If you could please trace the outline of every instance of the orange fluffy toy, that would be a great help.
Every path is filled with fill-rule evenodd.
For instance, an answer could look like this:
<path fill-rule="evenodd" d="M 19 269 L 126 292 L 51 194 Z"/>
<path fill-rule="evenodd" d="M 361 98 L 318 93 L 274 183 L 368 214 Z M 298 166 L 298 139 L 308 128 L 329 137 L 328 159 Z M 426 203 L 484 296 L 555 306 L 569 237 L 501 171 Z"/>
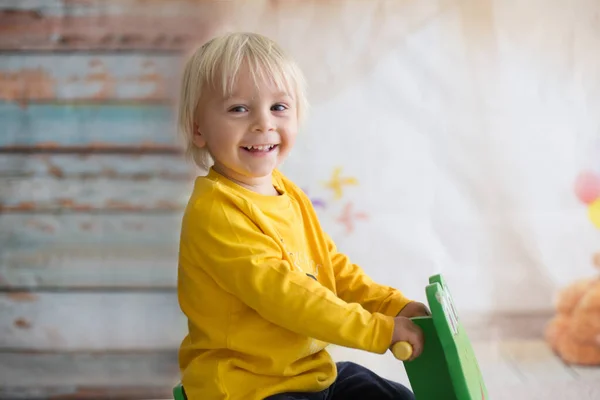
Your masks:
<path fill-rule="evenodd" d="M 556 305 L 557 315 L 551 320 L 546 329 L 545 336 L 546 340 L 555 353 L 567 363 L 579 365 L 596 366 L 600 365 L 600 277 L 575 282 L 559 292 Z M 594 265 L 600 269 L 600 252 L 594 255 Z"/>

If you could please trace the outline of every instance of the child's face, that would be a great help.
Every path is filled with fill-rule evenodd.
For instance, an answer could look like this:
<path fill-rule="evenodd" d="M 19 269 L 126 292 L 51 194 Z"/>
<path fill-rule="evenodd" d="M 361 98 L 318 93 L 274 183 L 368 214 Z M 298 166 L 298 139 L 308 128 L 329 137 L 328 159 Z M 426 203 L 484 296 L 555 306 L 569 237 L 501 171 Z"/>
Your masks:
<path fill-rule="evenodd" d="M 230 98 L 224 98 L 220 94 L 210 93 L 200 102 L 197 127 L 194 137 L 194 143 L 200 147 L 206 146 L 215 162 L 214 167 L 218 172 L 242 184 L 251 186 L 264 185 L 271 185 L 271 173 L 285 158 L 294 144 L 298 126 L 296 101 L 293 93 L 283 93 L 272 83 L 258 80 L 255 84 L 247 67 L 242 65 Z"/>

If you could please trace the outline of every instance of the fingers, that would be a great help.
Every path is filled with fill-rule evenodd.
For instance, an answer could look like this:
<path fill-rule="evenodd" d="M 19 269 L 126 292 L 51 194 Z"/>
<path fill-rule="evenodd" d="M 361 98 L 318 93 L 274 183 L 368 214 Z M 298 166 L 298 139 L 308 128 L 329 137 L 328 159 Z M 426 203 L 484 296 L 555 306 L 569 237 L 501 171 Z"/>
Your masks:
<path fill-rule="evenodd" d="M 410 328 L 409 337 L 407 341 L 412 345 L 413 351 L 412 355 L 409 360 L 410 362 L 420 356 L 423 350 L 424 344 L 424 336 L 421 328 L 414 324 Z"/>
<path fill-rule="evenodd" d="M 423 305 L 424 313 L 425 315 L 423 316 L 431 316 L 432 314 L 429 308 L 425 305 Z"/>
<path fill-rule="evenodd" d="M 426 305 L 420 302 L 413 301 L 407 304 L 400 312 L 397 316 L 403 316 L 408 318 L 424 316 L 431 316 L 431 312 Z"/>
<path fill-rule="evenodd" d="M 424 345 L 424 335 L 422 329 L 409 318 L 403 317 L 396 317 L 394 321 L 394 331 L 392 339 L 392 344 L 391 348 L 393 353 L 393 344 L 404 341 L 409 343 L 412 348 L 412 353 L 407 361 L 412 361 L 421 355 Z"/>
<path fill-rule="evenodd" d="M 427 306 L 425 304 L 421 303 L 420 303 L 418 316 L 431 316 L 431 312 Z"/>

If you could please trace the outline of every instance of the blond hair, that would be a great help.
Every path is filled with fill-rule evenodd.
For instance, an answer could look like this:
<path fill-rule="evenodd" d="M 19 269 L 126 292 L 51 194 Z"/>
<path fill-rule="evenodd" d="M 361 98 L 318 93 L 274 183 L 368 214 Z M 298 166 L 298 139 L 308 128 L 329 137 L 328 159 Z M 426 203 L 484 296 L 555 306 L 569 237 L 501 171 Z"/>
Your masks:
<path fill-rule="evenodd" d="M 288 90 L 295 95 L 298 117 L 301 121 L 306 114 L 308 107 L 305 90 L 305 79 L 299 67 L 275 42 L 264 36 L 254 33 L 231 33 L 212 39 L 197 49 L 188 60 L 183 71 L 179 103 L 178 128 L 182 135 L 186 156 L 202 168 L 208 169 L 213 162 L 207 148 L 199 148 L 193 143 L 194 125 L 197 120 L 199 102 L 204 93 L 209 89 L 217 90 L 226 96 L 231 94 L 241 65 L 245 62 L 249 67 L 251 75 L 255 83 L 260 79 L 272 82 L 279 88 Z"/>

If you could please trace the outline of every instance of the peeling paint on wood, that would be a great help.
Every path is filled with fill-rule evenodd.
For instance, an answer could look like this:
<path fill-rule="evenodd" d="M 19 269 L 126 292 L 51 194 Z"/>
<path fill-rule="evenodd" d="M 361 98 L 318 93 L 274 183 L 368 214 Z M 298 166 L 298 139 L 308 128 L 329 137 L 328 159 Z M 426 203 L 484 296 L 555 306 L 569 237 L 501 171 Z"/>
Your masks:
<path fill-rule="evenodd" d="M 105 149 L 114 147 L 135 149 L 154 148 L 178 148 L 178 143 L 173 110 L 166 106 L 148 105 L 45 105 L 37 104 L 22 108 L 15 104 L 5 103 L 0 105 L 0 119 L 3 125 L 0 131 L 0 149 L 12 149 L 24 147 L 50 148 L 54 149 L 71 148 Z"/>
<path fill-rule="evenodd" d="M 179 308 L 176 291 L 162 293 L 38 293 L 39 300 L 34 302 L 15 302 L 5 294 L 0 294 L 0 351 L 8 349 L 65 351 L 82 350 L 101 350 L 106 349 L 119 350 L 174 349 L 179 345 L 186 332 L 186 321 Z M 15 326 L 14 321 L 21 318 L 32 324 L 28 330 Z"/>
<path fill-rule="evenodd" d="M 182 212 L 175 213 L 153 214 L 71 214 L 67 213 L 26 215 L 20 214 L 6 214 L 0 215 L 0 242 L 14 247 L 21 246 L 25 247 L 47 243 L 53 245 L 61 243 L 70 243 L 74 245 L 112 243 L 120 243 L 132 245 L 157 245 L 161 243 L 178 241 Z"/>
<path fill-rule="evenodd" d="M 180 212 L 175 214 L 141 215 L 121 214 L 95 215 L 65 214 L 53 215 L 22 215 L 8 214 L 0 215 L 0 242 L 4 244 L 0 252 L 0 289 L 88 289 L 172 289 L 176 288 L 179 237 L 181 218 Z M 30 300 L 34 293 L 9 293 L 11 299 Z"/>
<path fill-rule="evenodd" d="M 179 56 L 159 55 L 127 54 L 93 55 L 79 54 L 42 55 L 15 54 L 0 56 L 0 100 L 13 101 L 23 104 L 32 102 L 69 101 L 91 101 L 126 100 L 144 102 L 168 102 L 176 98 L 178 72 L 180 68 Z"/>
<path fill-rule="evenodd" d="M 163 0 L 4 0 L 0 5 L 0 10 L 31 11 L 46 15 L 64 16 L 83 15 L 115 15 L 138 14 L 147 14 L 162 15 L 166 14 L 177 15 L 183 15 L 198 9 L 199 4 L 206 3 L 210 4 L 215 2 L 215 0 L 170 0 L 166 2 Z"/>
<path fill-rule="evenodd" d="M 114 181 L 102 179 L 84 183 L 66 180 L 38 180 L 32 179 L 12 182 L 0 179 L 0 213 L 30 213 L 67 211 L 84 213 L 105 211 L 114 212 L 167 212 L 184 210 L 192 186 L 166 180 L 152 180 L 140 182 L 132 181 Z"/>
<path fill-rule="evenodd" d="M 149 247 L 121 245 L 71 246 L 51 248 L 36 253 L 23 250 L 6 250 L 0 257 L 0 268 L 6 280 L 0 284 L 0 289 L 25 289 L 46 290 L 51 289 L 104 290 L 124 289 L 134 291 L 141 289 L 146 290 L 167 289 L 172 290 L 176 289 L 178 254 L 176 246 L 167 244 Z"/>
<path fill-rule="evenodd" d="M 18 328 L 23 329 L 27 329 L 31 328 L 31 323 L 25 319 L 23 318 L 18 318 L 14 321 L 14 325 Z"/>
<path fill-rule="evenodd" d="M 51 142 L 49 143 L 41 143 L 33 145 L 12 145 L 4 147 L 0 146 L 0 155 L 9 154 L 65 154 L 88 155 L 92 154 L 96 155 L 103 154 L 108 154 L 113 155 L 117 154 L 130 155 L 182 155 L 181 148 L 172 146 L 148 143 L 133 146 L 113 144 L 94 144 L 86 146 L 59 146 L 57 143 Z"/>
<path fill-rule="evenodd" d="M 17 155 L 7 154 L 0 157 L 0 178 L 19 179 L 31 178 L 78 179 L 82 180 L 107 179 L 133 181 L 148 181 L 154 179 L 161 179 L 188 182 L 197 176 L 198 170 L 180 156 L 140 155 L 123 156 L 117 155 Z"/>
<path fill-rule="evenodd" d="M 34 294 L 27 292 L 13 292 L 15 293 L 11 293 L 7 294 L 8 299 L 9 299 L 16 302 L 26 302 L 37 301 L 38 297 Z"/>
<path fill-rule="evenodd" d="M 114 387 L 110 385 L 103 387 L 92 387 L 87 385 L 75 386 L 69 386 L 61 385 L 50 387 L 44 387 L 33 385 L 25 387 L 20 387 L 8 386 L 0 387 L 0 399 L 5 400 L 97 400 L 101 399 L 120 400 L 170 399 L 172 396 L 172 388 L 176 382 L 171 385 L 160 386 L 156 385 L 142 386 L 126 385 Z"/>
<path fill-rule="evenodd" d="M 197 171 L 188 163 L 179 156 L 108 156 L 96 155 L 86 156 L 64 155 L 42 156 L 7 155 L 0 158 L 0 210 L 7 212 L 31 212 L 67 210 L 81 212 L 105 210 L 116 211 L 162 211 L 181 210 L 187 202 Z"/>
<path fill-rule="evenodd" d="M 66 389 L 82 391 L 94 388 L 110 391 L 119 387 L 126 388 L 147 387 L 151 388 L 164 387 L 170 389 L 179 379 L 179 367 L 177 361 L 177 348 L 167 350 L 147 352 L 99 353 L 84 352 L 80 353 L 60 353 L 14 352 L 0 353 L 0 398 L 6 398 L 8 388 L 29 388 L 30 393 L 37 388 L 49 390 L 48 395 L 68 394 Z M 146 399 L 157 398 L 172 398 L 168 395 L 163 397 L 145 397 Z M 114 397 L 97 396 L 96 399 Z"/>
<path fill-rule="evenodd" d="M 203 1 L 189 4 L 186 8 L 175 4 L 145 3 L 141 9 L 130 3 L 130 7 L 118 7 L 118 2 L 113 2 L 113 7 L 108 9 L 107 4 L 96 3 L 94 8 L 86 4 L 49 7 L 34 4 L 29 7 L 3 7 L 0 11 L 0 50 L 158 50 L 179 51 L 188 47 L 199 41 L 204 41 L 217 29 L 224 18 L 218 16 L 224 14 L 224 7 L 218 2 Z"/>

